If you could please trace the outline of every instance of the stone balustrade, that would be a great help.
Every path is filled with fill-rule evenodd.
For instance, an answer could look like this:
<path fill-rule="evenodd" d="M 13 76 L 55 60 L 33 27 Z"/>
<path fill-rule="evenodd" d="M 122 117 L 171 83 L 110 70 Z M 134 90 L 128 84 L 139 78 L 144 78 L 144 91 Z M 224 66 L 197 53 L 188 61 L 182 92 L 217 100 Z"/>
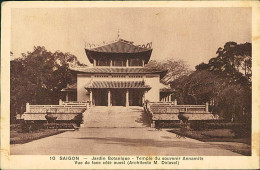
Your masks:
<path fill-rule="evenodd" d="M 59 105 L 72 106 L 90 106 L 90 101 L 65 101 L 59 100 Z"/>
<path fill-rule="evenodd" d="M 77 113 L 81 112 L 86 109 L 87 109 L 87 106 L 85 105 L 86 106 L 69 105 L 30 105 L 28 102 L 26 105 L 26 113 L 72 113 L 77 112 Z"/>
<path fill-rule="evenodd" d="M 53 115 L 51 116 L 57 117 L 57 120 L 70 120 L 74 119 L 77 115 L 83 113 L 87 108 L 88 110 L 90 106 L 89 102 L 65 102 L 60 100 L 59 103 L 59 105 L 31 105 L 28 103 L 26 103 L 26 112 L 20 116 L 20 119 L 29 120 L 46 120 L 45 116 L 48 114 Z"/>
<path fill-rule="evenodd" d="M 177 121 L 179 120 L 178 116 L 180 113 L 185 114 L 188 118 L 189 116 L 189 120 L 211 120 L 216 118 L 209 112 L 208 107 L 208 102 L 204 105 L 179 105 L 178 106 L 176 102 L 146 102 L 144 106 L 145 111 L 148 113 L 152 125 L 158 120 L 172 120 Z"/>

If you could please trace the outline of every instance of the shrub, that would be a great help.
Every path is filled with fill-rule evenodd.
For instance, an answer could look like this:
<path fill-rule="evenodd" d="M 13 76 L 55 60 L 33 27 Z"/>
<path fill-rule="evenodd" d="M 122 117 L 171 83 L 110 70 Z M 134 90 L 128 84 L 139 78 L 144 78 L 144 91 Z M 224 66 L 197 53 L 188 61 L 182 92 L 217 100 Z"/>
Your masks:
<path fill-rule="evenodd" d="M 56 117 L 50 114 L 46 114 L 48 115 L 45 115 L 45 117 L 48 123 L 54 123 L 56 121 L 57 117 L 56 115 Z"/>
<path fill-rule="evenodd" d="M 190 124 L 190 128 L 194 130 L 200 131 L 201 130 L 206 130 L 207 128 L 206 123 L 202 121 L 192 121 Z"/>
<path fill-rule="evenodd" d="M 180 125 L 179 121 L 156 121 L 155 126 L 155 127 L 166 128 L 180 128 Z"/>
<path fill-rule="evenodd" d="M 75 125 L 74 127 L 75 124 L 71 123 L 47 123 L 49 124 L 44 124 L 44 128 L 49 129 L 75 129 Z"/>
<path fill-rule="evenodd" d="M 35 132 L 41 129 L 43 126 L 40 122 L 34 121 L 23 121 L 25 120 L 21 121 L 21 131 L 24 133 Z"/>
<path fill-rule="evenodd" d="M 81 112 L 80 114 L 79 114 L 72 119 L 72 121 L 76 123 L 77 126 L 80 126 L 81 123 L 83 123 L 83 116 Z"/>
<path fill-rule="evenodd" d="M 24 133 L 28 132 L 27 133 L 29 132 L 29 123 L 28 125 L 27 121 L 21 121 L 21 131 Z"/>
<path fill-rule="evenodd" d="M 237 139 L 238 138 L 251 137 L 251 129 L 250 125 L 244 124 L 245 125 L 241 125 L 232 127 L 232 129 L 231 129 Z"/>
<path fill-rule="evenodd" d="M 199 131 L 201 130 L 212 129 L 230 129 L 234 133 L 235 137 L 239 138 L 246 137 L 250 137 L 251 135 L 251 129 L 250 124 L 240 123 L 229 123 L 231 122 L 225 123 L 222 122 L 220 123 L 217 122 L 211 123 L 200 121 L 195 121 L 190 123 L 192 124 L 190 125 L 191 129 Z"/>

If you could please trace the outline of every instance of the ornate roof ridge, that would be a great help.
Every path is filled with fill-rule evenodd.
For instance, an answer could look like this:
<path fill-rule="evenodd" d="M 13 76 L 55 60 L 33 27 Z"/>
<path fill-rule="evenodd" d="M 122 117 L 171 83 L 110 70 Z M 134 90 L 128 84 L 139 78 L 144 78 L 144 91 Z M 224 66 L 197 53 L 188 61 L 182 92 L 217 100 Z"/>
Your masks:
<path fill-rule="evenodd" d="M 86 48 L 85 46 L 85 49 L 90 49 L 88 50 L 94 49 L 100 47 L 106 46 L 106 45 L 114 43 L 118 41 L 119 40 L 111 40 L 113 41 L 105 42 L 103 40 L 103 44 L 101 45 L 97 44 L 99 45 L 95 44 L 91 44 L 89 43 L 87 44 L 91 47 L 90 48 Z M 94 47 L 92 49 L 91 45 L 92 46 Z"/>
<path fill-rule="evenodd" d="M 85 49 L 93 51 L 91 50 L 93 50 L 97 48 L 104 47 L 111 44 L 118 42 L 120 42 L 130 45 L 134 46 L 138 48 L 146 49 L 150 50 L 148 49 L 152 49 L 152 42 L 148 43 L 145 45 L 146 44 L 140 45 L 136 45 L 135 46 L 134 41 L 130 41 L 120 38 L 118 39 L 104 43 L 103 45 L 98 45 L 92 44 L 94 47 L 92 48 L 91 49 L 91 44 L 90 43 L 88 43 L 90 47 L 90 48 L 86 48 L 85 46 Z"/>

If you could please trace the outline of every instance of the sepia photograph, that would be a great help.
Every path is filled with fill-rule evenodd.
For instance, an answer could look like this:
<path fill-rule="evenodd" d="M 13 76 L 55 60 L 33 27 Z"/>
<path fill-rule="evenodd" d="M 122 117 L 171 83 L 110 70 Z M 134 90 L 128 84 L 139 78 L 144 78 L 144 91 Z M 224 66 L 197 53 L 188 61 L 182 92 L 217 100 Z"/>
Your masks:
<path fill-rule="evenodd" d="M 214 156 L 243 157 L 248 160 L 252 155 L 253 110 L 252 106 L 253 82 L 252 56 L 253 28 L 252 7 L 178 7 L 170 6 L 156 7 L 138 6 L 118 7 L 109 5 L 96 7 L 86 6 L 78 7 L 20 7 L 10 8 L 9 56 L 5 56 L 9 61 L 8 90 L 3 93 L 9 95 L 9 124 L 8 128 L 10 156 L 54 155 L 48 160 L 89 160 L 93 166 L 101 161 L 117 161 L 113 164 L 126 164 L 143 165 L 160 164 L 152 157 L 163 156 L 159 162 L 168 166 L 172 164 L 179 165 L 179 160 L 203 160 L 205 156 Z M 81 159 L 80 155 L 89 156 Z"/>

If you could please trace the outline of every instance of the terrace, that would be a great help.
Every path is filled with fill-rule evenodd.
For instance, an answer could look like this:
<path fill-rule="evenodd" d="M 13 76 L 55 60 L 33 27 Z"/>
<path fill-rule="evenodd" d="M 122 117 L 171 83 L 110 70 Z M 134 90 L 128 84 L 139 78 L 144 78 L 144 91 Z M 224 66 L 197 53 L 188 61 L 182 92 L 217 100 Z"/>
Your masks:
<path fill-rule="evenodd" d="M 83 113 L 85 110 L 89 109 L 90 105 L 89 102 L 81 102 L 71 101 L 67 102 L 59 100 L 59 105 L 30 105 L 28 102 L 26 105 L 26 110 L 22 115 L 18 115 L 17 118 L 18 119 L 22 119 L 26 121 L 46 121 L 46 115 L 50 115 L 54 117 L 56 117 L 56 121 L 65 121 L 76 120 L 78 115 Z"/>
<path fill-rule="evenodd" d="M 175 102 L 146 102 L 144 106 L 145 111 L 148 113 L 150 119 L 151 125 L 151 127 L 155 127 L 156 122 L 159 121 L 179 121 L 178 114 L 183 114 L 193 121 L 196 120 L 214 120 L 218 118 L 209 112 L 208 107 L 208 102 L 204 105 L 177 105 L 177 104 L 176 100 Z"/>

